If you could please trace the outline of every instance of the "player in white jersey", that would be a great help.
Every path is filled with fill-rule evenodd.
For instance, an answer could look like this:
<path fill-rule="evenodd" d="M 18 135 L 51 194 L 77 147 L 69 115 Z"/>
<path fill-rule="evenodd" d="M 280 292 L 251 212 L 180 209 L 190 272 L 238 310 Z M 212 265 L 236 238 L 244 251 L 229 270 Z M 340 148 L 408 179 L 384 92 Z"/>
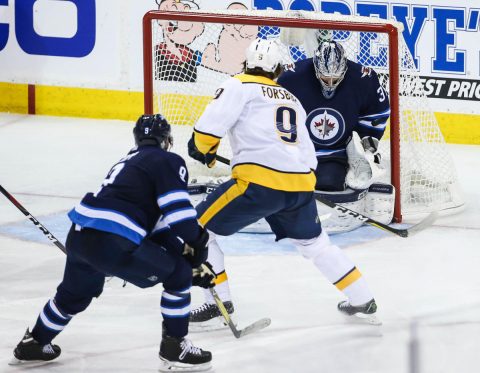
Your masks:
<path fill-rule="evenodd" d="M 278 240 L 288 237 L 304 257 L 311 259 L 317 267 L 349 299 L 339 304 L 339 310 L 349 315 L 359 313 L 376 324 L 376 304 L 365 280 L 355 266 L 338 247 L 331 243 L 327 234 L 321 228 L 313 193 L 315 182 L 314 172 L 317 163 L 313 144 L 310 140 L 305 124 L 305 111 L 295 96 L 275 82 L 282 70 L 281 46 L 277 41 L 257 39 L 247 48 L 245 73 L 230 78 L 217 91 L 215 97 L 195 126 L 192 138 L 189 142 L 189 155 L 210 167 L 214 166 L 216 159 L 216 151 L 222 138 L 228 134 L 233 153 L 232 162 L 232 179 L 222 184 L 196 207 L 200 222 L 210 233 L 208 260 L 217 274 L 216 289 L 229 312 L 234 313 L 224 266 L 224 256 L 214 235 L 231 235 L 264 217 Z M 215 329 L 219 322 L 219 312 L 210 293 L 206 292 L 207 302 L 189 316 L 191 329 Z"/>

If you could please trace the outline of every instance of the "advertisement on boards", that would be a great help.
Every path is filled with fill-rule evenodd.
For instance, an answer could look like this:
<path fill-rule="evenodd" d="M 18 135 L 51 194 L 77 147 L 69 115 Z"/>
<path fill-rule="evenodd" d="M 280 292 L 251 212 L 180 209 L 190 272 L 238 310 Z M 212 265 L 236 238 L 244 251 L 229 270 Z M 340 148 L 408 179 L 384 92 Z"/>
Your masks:
<path fill-rule="evenodd" d="M 480 17 L 480 4 L 465 0 L 458 0 L 454 4 L 439 0 L 368 1 L 358 0 L 197 0 L 139 0 L 134 2 L 125 0 L 0 0 L 0 82 L 32 84 L 141 92 L 143 88 L 142 71 L 142 39 L 141 20 L 146 11 L 153 9 L 239 9 L 306 10 L 347 15 L 357 15 L 395 20 L 404 25 L 403 37 L 412 55 L 424 89 L 431 102 L 434 111 L 480 115 Z M 218 53 L 213 49 L 206 53 Z"/>

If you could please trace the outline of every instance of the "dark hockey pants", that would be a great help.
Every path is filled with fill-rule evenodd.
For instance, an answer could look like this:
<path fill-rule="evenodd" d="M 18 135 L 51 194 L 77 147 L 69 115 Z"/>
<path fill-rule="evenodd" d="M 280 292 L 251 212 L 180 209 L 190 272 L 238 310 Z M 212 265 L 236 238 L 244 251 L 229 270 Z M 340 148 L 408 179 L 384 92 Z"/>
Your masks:
<path fill-rule="evenodd" d="M 190 265 L 182 256 L 169 253 L 161 246 L 147 239 L 142 242 L 139 246 L 129 240 L 117 235 L 87 228 L 77 232 L 73 225 L 68 235 L 66 244 L 67 256 L 63 280 L 58 287 L 54 300 L 55 304 L 62 313 L 70 318 L 74 315 L 85 310 L 89 305 L 94 297 L 99 297 L 102 293 L 106 276 L 112 275 L 142 288 L 150 287 L 162 282 L 165 290 L 173 293 L 180 292 L 190 288 L 192 279 L 192 269 Z M 188 316 L 164 320 L 168 335 L 186 334 L 188 328 Z M 54 330 L 49 333 L 39 330 L 38 320 L 32 335 L 43 344 L 50 342 L 59 332 Z"/>

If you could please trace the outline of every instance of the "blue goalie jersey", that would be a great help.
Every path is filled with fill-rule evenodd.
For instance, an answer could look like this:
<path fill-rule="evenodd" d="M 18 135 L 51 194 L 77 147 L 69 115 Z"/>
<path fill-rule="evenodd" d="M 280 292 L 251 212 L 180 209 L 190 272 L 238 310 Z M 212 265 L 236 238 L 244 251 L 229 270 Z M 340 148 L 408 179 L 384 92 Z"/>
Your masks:
<path fill-rule="evenodd" d="M 112 167 L 101 187 L 96 193 L 88 193 L 82 200 L 68 215 L 72 222 L 81 226 L 120 235 L 138 244 L 148 235 L 179 237 L 186 242 L 194 241 L 200 234 L 196 211 L 191 204 L 187 190 L 188 180 L 188 173 L 183 159 L 175 153 L 165 151 L 155 146 L 143 146 L 133 149 L 122 159 Z"/>
<path fill-rule="evenodd" d="M 390 112 L 390 107 L 387 93 L 380 84 L 376 72 L 353 61 L 347 60 L 347 70 L 343 80 L 336 89 L 334 95 L 330 100 L 323 97 L 321 84 L 316 77 L 312 58 L 296 62 L 295 71 L 285 71 L 278 80 L 279 84 L 294 94 L 301 102 L 307 114 L 306 124 L 311 138 L 315 146 L 316 154 L 319 161 L 335 157 L 346 158 L 346 145 L 350 138 L 353 131 L 358 131 L 360 138 L 371 136 L 380 139 L 383 135 Z"/>

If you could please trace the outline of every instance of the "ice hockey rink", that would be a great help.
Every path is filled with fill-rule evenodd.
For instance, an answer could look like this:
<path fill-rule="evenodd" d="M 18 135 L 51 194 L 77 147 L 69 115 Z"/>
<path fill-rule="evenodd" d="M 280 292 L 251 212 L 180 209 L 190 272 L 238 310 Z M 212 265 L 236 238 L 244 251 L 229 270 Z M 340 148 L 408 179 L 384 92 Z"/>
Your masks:
<path fill-rule="evenodd" d="M 433 226 L 412 237 L 400 238 L 371 227 L 363 227 L 351 233 L 332 235 L 332 240 L 346 251 L 366 277 L 377 300 L 382 326 L 360 325 L 344 319 L 336 310 L 336 304 L 343 299 L 341 293 L 324 279 L 311 262 L 303 259 L 288 242 L 275 243 L 270 234 L 239 234 L 222 240 L 237 316 L 240 329 L 262 317 L 270 317 L 273 324 L 261 331 L 236 340 L 228 330 L 188 335 L 194 344 L 213 352 L 213 373 L 426 373 L 479 372 L 480 330 L 480 146 L 448 145 L 455 162 L 466 201 L 465 211 L 457 215 L 439 218 Z M 65 257 L 12 203 L 0 194 L 0 372 L 157 372 L 159 366 L 158 351 L 161 334 L 161 317 L 159 305 L 162 286 L 143 290 L 114 279 L 108 282 L 101 297 L 93 302 L 89 309 L 76 317 L 55 341 L 62 349 L 62 354 L 56 361 L 37 367 L 7 365 L 27 326 L 33 326 L 39 311 L 55 290 L 61 279 Z M 86 192 L 96 190 L 112 164 L 122 157 L 133 144 L 131 122 L 0 114 L 0 184 L 18 199 L 26 209 L 63 242 L 69 225 L 66 214 Z M 192 294 L 194 307 L 203 301 L 201 290 L 195 288 Z"/>

